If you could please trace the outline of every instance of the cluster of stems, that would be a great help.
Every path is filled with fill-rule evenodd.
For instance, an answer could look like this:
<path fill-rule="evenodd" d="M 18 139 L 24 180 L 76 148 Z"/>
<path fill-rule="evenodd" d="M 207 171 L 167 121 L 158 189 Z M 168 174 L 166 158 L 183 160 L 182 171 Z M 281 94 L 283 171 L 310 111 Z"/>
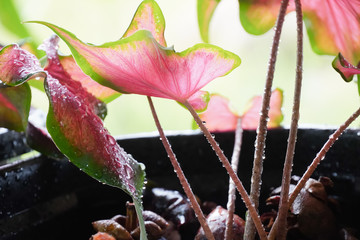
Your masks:
<path fill-rule="evenodd" d="M 267 125 L 271 93 L 280 38 L 283 25 L 289 0 L 282 0 L 280 9 L 277 20 L 266 80 L 260 117 L 255 146 L 253 168 L 250 195 L 245 189 L 237 174 L 237 167 L 240 153 L 242 138 L 241 119 L 239 119 L 235 136 L 235 141 L 233 154 L 231 164 L 192 106 L 186 100 L 183 104 L 189 111 L 206 138 L 216 153 L 230 177 L 229 183 L 228 204 L 228 210 L 229 214 L 226 222 L 225 239 L 228 240 L 232 239 L 232 224 L 235 208 L 235 191 L 237 189 L 248 210 L 244 235 L 244 239 L 253 240 L 257 234 L 261 240 L 274 239 L 282 240 L 286 239 L 287 229 L 282 226 L 287 226 L 287 216 L 289 208 L 303 187 L 327 152 L 337 139 L 360 114 L 360 108 L 347 119 L 329 138 L 306 171 L 292 192 L 289 192 L 291 175 L 298 127 L 303 65 L 303 33 L 302 10 L 300 0 L 295 0 L 297 29 L 297 49 L 296 70 L 292 118 L 289 133 L 287 149 L 284 163 L 279 210 L 276 220 L 269 234 L 266 233 L 259 216 L 258 211 L 259 200 L 265 148 L 265 143 L 267 132 Z M 151 110 L 163 144 L 182 186 L 204 231 L 206 238 L 210 240 L 215 239 L 187 180 L 165 135 L 158 119 L 152 100 L 148 97 Z"/>

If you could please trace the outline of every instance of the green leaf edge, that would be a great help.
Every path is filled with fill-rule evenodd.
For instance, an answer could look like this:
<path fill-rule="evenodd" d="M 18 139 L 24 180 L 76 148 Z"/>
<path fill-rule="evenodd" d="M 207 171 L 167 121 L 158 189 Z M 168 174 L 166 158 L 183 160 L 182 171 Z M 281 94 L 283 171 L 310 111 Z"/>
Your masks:
<path fill-rule="evenodd" d="M 92 68 L 90 64 L 70 43 L 67 38 L 62 35 L 61 31 L 69 35 L 73 39 L 85 45 L 93 47 L 102 48 L 108 48 L 115 47 L 119 45 L 130 43 L 134 41 L 152 40 L 156 42 L 152 35 L 150 31 L 144 30 L 140 30 L 128 37 L 112 42 L 108 42 L 101 45 L 97 46 L 91 44 L 87 44 L 78 39 L 74 34 L 64 29 L 52 24 L 46 22 L 40 21 L 31 21 L 27 23 L 37 23 L 48 27 L 58 35 L 68 46 L 74 57 L 76 61 L 83 71 L 86 74 L 99 83 L 122 93 L 128 93 L 123 91 L 117 86 L 108 81 L 101 76 L 95 71 Z M 162 46 L 158 43 L 158 47 L 164 49 L 169 54 L 176 54 L 180 57 L 183 57 L 198 49 L 203 49 L 211 51 L 218 51 L 219 55 L 226 59 L 233 59 L 234 63 L 232 68 L 222 76 L 224 76 L 240 65 L 241 61 L 240 57 L 233 53 L 211 44 L 203 43 L 199 43 L 181 52 L 175 52 L 173 48 L 167 48 Z"/>
<path fill-rule="evenodd" d="M 211 9 L 211 12 L 208 19 L 205 18 L 204 10 L 203 12 L 202 10 L 202 6 L 206 4 L 209 1 L 207 0 L 198 0 L 197 3 L 197 10 L 198 24 L 200 32 L 200 35 L 202 39 L 205 43 L 208 43 L 209 41 L 209 28 L 212 17 L 217 7 L 221 0 L 212 0 L 216 3 L 213 9 Z"/>

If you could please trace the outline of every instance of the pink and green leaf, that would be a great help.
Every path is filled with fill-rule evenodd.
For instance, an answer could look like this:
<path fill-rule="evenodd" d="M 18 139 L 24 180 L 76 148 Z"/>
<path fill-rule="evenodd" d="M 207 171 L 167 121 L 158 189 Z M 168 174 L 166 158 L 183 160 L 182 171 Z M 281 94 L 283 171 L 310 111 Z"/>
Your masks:
<path fill-rule="evenodd" d="M 356 66 L 355 66 L 350 63 L 343 57 L 341 53 L 339 53 L 332 63 L 333 68 L 339 73 L 346 82 L 348 82 L 352 81 L 354 75 L 360 74 L 360 62 L 357 68 Z"/>
<path fill-rule="evenodd" d="M 49 75 L 45 82 L 45 87 L 50 103 L 49 111 L 47 121 L 47 127 L 49 132 L 57 146 L 75 165 L 92 177 L 104 183 L 121 188 L 132 196 L 137 199 L 141 198 L 144 179 L 144 171 L 142 165 L 137 162 L 118 145 L 115 140 L 104 127 L 102 121 L 97 115 L 91 103 L 84 98 L 78 97 L 78 88 L 68 84 L 63 84 L 63 79 L 59 80 Z"/>
<path fill-rule="evenodd" d="M 64 158 L 64 156 L 56 146 L 53 141 L 51 137 L 48 133 L 46 129 L 38 126 L 36 126 L 35 122 L 34 124 L 30 121 L 29 120 L 26 130 L 26 142 L 28 146 L 37 151 L 45 155 L 55 159 L 60 159 Z"/>
<path fill-rule="evenodd" d="M 304 20 L 312 48 L 317 54 L 336 55 L 340 52 L 351 64 L 357 64 L 360 60 L 360 2 L 357 0 L 340 0 L 336 1 L 322 0 L 303 0 L 302 4 L 304 15 Z M 242 24 L 246 31 L 253 34 L 263 34 L 274 26 L 280 7 L 281 0 L 239 0 L 240 4 L 240 19 Z M 291 2 L 287 12 L 294 11 L 294 3 Z"/>
<path fill-rule="evenodd" d="M 120 96 L 121 94 L 116 91 L 113 90 L 100 84 L 93 80 L 87 75 L 83 72 L 77 64 L 72 56 L 59 56 L 60 63 L 64 70 L 65 71 L 70 75 L 73 80 L 79 82 L 86 90 L 88 92 L 93 95 L 98 99 L 106 103 L 108 103 Z"/>
<path fill-rule="evenodd" d="M 240 8 L 240 20 L 245 30 L 250 33 L 255 35 L 259 35 L 263 34 L 272 28 L 275 24 L 280 6 L 281 0 L 239 0 Z"/>
<path fill-rule="evenodd" d="M 191 96 L 188 100 L 188 101 L 194 110 L 199 113 L 205 111 L 207 107 L 210 100 L 210 96 L 209 92 L 200 90 Z"/>
<path fill-rule="evenodd" d="M 214 12 L 216 8 L 221 0 L 198 0 L 197 3 L 197 11 L 198 21 L 201 37 L 204 42 L 209 42 L 209 26 Z"/>
<path fill-rule="evenodd" d="M 0 127 L 2 127 L 21 132 L 26 130 L 28 122 L 28 118 L 30 109 L 31 95 L 31 91 L 29 85 L 25 83 L 21 85 L 16 87 L 12 87 L 0 88 Z"/>
<path fill-rule="evenodd" d="M 243 129 L 257 129 L 259 122 L 262 103 L 262 96 L 257 96 L 251 99 L 248 109 L 242 116 L 242 121 L 241 121 Z M 275 89 L 272 93 L 270 103 L 269 118 L 268 125 L 267 123 L 268 128 L 272 128 L 279 127 L 283 119 L 283 115 L 281 109 L 283 101 L 283 92 L 279 89 Z"/>
<path fill-rule="evenodd" d="M 23 49 L 16 44 L 14 44 L 3 47 L 0 52 L 0 86 L 17 86 L 29 80 L 37 78 L 45 78 L 46 74 L 43 69 L 42 69 L 38 60 L 34 55 Z"/>
<path fill-rule="evenodd" d="M 209 130 L 213 132 L 222 131 L 232 131 L 236 129 L 237 123 L 238 118 L 241 118 L 241 124 L 243 129 L 256 129 L 258 125 L 260 116 L 259 114 L 261 109 L 262 101 L 262 97 L 258 96 L 254 97 L 250 102 L 248 110 L 241 116 L 240 116 L 232 111 L 228 99 L 220 95 L 212 94 L 206 111 L 199 115 L 201 119 L 205 122 L 206 126 Z M 279 127 L 283 117 L 281 110 L 283 98 L 283 92 L 279 89 L 275 89 L 272 93 L 270 104 L 269 117 L 268 127 L 271 128 Z"/>
<path fill-rule="evenodd" d="M 357 0 L 340 0 L 336 1 L 320 0 L 307 0 L 303 2 L 304 18 L 311 44 L 314 51 L 319 54 L 337 55 L 339 52 L 352 64 L 357 64 L 360 60 L 360 2 Z"/>
<path fill-rule="evenodd" d="M 204 86 L 215 78 L 226 75 L 240 64 L 240 58 L 236 55 L 220 48 L 209 44 L 199 44 L 179 53 L 170 48 L 166 48 L 158 44 L 149 31 L 143 30 L 139 30 L 132 35 L 115 42 L 106 43 L 100 46 L 89 45 L 84 43 L 78 39 L 71 33 L 61 28 L 51 24 L 43 22 L 37 22 L 49 27 L 65 41 L 69 47 L 75 59 L 84 72 L 86 74 L 101 84 L 123 93 L 131 93 L 172 99 L 177 101 L 183 103 Z"/>
<path fill-rule="evenodd" d="M 156 1 L 152 0 L 144 0 L 139 6 L 128 28 L 122 38 L 128 37 L 134 33 L 139 30 L 147 30 L 151 32 L 153 36 L 159 44 L 165 47 L 167 46 L 164 36 L 165 26 L 165 20 L 162 12 Z"/>
<path fill-rule="evenodd" d="M 233 112 L 230 107 L 229 100 L 221 95 L 212 94 L 209 101 L 207 110 L 199 115 L 201 119 L 205 122 L 205 126 L 212 132 L 225 131 L 231 131 L 236 129 L 237 121 L 240 116 Z"/>
<path fill-rule="evenodd" d="M 47 56 L 48 63 L 45 69 L 52 77 L 58 79 L 62 84 L 72 88 L 72 89 L 76 89 L 77 93 L 77 97 L 85 100 L 93 109 L 95 113 L 103 119 L 104 119 L 107 113 L 106 104 L 101 101 L 85 89 L 85 87 L 81 82 L 77 81 L 72 78 L 71 72 L 66 71 L 62 64 L 60 60 L 57 52 L 58 46 L 58 42 L 59 38 L 55 35 L 44 41 L 42 45 L 38 48 L 45 51 Z"/>

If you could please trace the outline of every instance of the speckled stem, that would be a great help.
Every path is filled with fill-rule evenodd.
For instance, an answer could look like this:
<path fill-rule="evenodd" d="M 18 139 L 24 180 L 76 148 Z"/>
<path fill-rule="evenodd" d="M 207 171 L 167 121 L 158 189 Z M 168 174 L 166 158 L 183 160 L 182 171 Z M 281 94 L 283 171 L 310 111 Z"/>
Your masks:
<path fill-rule="evenodd" d="M 302 81 L 303 61 L 303 32 L 302 9 L 300 0 L 295 0 L 296 11 L 297 27 L 297 52 L 296 75 L 294 95 L 292 114 L 292 119 L 291 126 L 289 132 L 288 142 L 287 149 L 283 171 L 283 174 L 281 187 L 282 187 L 280 199 L 279 210 L 277 218 L 278 220 L 278 226 L 282 226 L 277 229 L 277 240 L 286 240 L 287 228 L 283 226 L 287 226 L 287 218 L 289 206 L 289 192 L 291 177 L 292 168 L 296 142 L 298 126 L 301 92 Z"/>
<path fill-rule="evenodd" d="M 154 120 L 160 136 L 163 145 L 167 153 L 175 171 L 180 182 L 183 188 L 185 193 L 188 198 L 200 224 L 204 231 L 206 238 L 210 240 L 215 240 L 215 239 L 208 225 L 205 217 L 201 209 L 191 188 L 184 174 L 167 138 L 162 128 L 159 120 L 153 103 L 151 97 L 147 96 L 148 100 Z"/>
<path fill-rule="evenodd" d="M 225 240 L 232 240 L 233 238 L 233 220 L 235 209 L 236 191 L 236 187 L 234 183 L 230 177 L 229 182 L 228 199 L 227 206 L 228 214 L 226 222 L 225 236 Z M 237 172 L 238 170 L 239 159 L 240 155 L 242 142 L 243 130 L 241 126 L 241 118 L 238 118 L 236 131 L 235 132 L 235 139 L 233 153 L 231 160 L 231 165 L 234 172 Z"/>
<path fill-rule="evenodd" d="M 210 144 L 222 163 L 224 168 L 226 169 L 231 179 L 233 180 L 238 191 L 249 212 L 249 214 L 253 220 L 257 231 L 261 240 L 267 240 L 267 235 L 261 221 L 256 209 L 250 199 L 242 183 L 232 168 L 227 158 L 222 151 L 212 135 L 206 127 L 196 112 L 186 100 L 183 104 L 189 110 L 198 126 L 199 126 L 204 135 L 207 139 Z"/>
<path fill-rule="evenodd" d="M 328 141 L 324 144 L 322 148 L 317 154 L 310 165 L 307 170 L 303 175 L 291 194 L 289 198 L 289 206 L 291 206 L 299 193 L 313 173 L 320 162 L 324 159 L 326 154 L 335 142 L 349 126 L 349 125 L 359 117 L 360 113 L 360 107 L 331 135 L 329 137 Z M 275 222 L 271 231 L 269 235 L 269 240 L 274 240 L 275 238 L 278 221 L 275 221 Z"/>
<path fill-rule="evenodd" d="M 264 92 L 262 106 L 261 110 L 260 115 L 259 125 L 257 131 L 257 135 L 255 143 L 255 149 L 253 167 L 252 177 L 251 182 L 250 199 L 254 204 L 257 210 L 259 203 L 259 199 L 261 184 L 261 177 L 263 169 L 263 163 L 265 147 L 265 143 L 267 132 L 267 128 L 268 116 L 271 94 L 271 90 L 273 81 L 278 50 L 282 28 L 288 5 L 289 0 L 282 0 L 280 9 L 275 29 L 275 33 L 273 41 L 269 63 L 268 71 L 266 79 Z M 255 229 L 254 224 L 251 219 L 249 215 L 247 215 L 244 235 L 244 239 L 251 240 L 255 239 Z"/>

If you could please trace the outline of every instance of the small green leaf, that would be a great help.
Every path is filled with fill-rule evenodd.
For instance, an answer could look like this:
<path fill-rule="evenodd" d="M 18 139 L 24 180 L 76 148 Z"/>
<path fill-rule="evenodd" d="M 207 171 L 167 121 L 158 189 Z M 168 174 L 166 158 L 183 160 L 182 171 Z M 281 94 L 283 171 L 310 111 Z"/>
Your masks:
<path fill-rule="evenodd" d="M 25 26 L 21 23 L 20 17 L 16 8 L 13 2 L 13 0 L 1 0 L 0 3 L 0 20 L 4 27 L 5 27 L 11 32 L 20 38 L 26 38 L 30 36 L 29 32 Z"/>
<path fill-rule="evenodd" d="M 29 30 L 25 27 L 27 26 L 23 25 L 18 12 L 17 8 L 14 3 L 13 0 L 1 0 L 0 3 L 0 21 L 5 28 L 16 36 L 21 39 L 27 39 L 29 46 L 29 47 L 34 54 L 38 56 L 37 45 L 34 40 L 31 36 Z"/>
<path fill-rule="evenodd" d="M 201 37 L 204 42 L 209 42 L 209 26 L 214 12 L 221 0 L 198 0 L 197 3 L 197 9 L 198 21 Z"/>
<path fill-rule="evenodd" d="M 29 85 L 26 83 L 22 84 L 22 85 L 15 87 L 0 88 L 0 127 L 4 127 L 12 130 L 19 131 L 25 131 L 27 127 L 30 108 L 31 96 L 31 91 Z"/>

